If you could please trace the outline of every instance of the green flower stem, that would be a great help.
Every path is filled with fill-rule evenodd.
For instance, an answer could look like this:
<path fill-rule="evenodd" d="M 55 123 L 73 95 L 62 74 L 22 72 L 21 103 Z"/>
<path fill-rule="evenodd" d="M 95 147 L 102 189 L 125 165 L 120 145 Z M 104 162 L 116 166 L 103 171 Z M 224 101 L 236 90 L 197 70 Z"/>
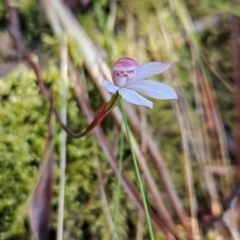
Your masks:
<path fill-rule="evenodd" d="M 112 234 L 111 239 L 114 240 L 115 233 L 116 231 L 117 223 L 119 212 L 120 199 L 121 185 L 122 169 L 123 161 L 124 143 L 124 137 L 123 130 L 121 127 L 120 142 L 119 157 L 118 168 L 117 185 L 116 197 L 115 202 L 114 219 L 114 225 Z"/>
<path fill-rule="evenodd" d="M 147 205 L 146 198 L 144 192 L 143 185 L 141 179 L 140 173 L 139 171 L 137 162 L 134 150 L 132 144 L 131 140 L 130 131 L 127 120 L 125 112 L 123 107 L 122 100 L 120 100 L 120 106 L 124 122 L 130 147 L 133 160 L 134 165 L 137 178 L 138 183 L 140 190 L 141 195 L 143 203 L 145 214 L 148 227 L 148 229 L 150 237 L 151 240 L 154 240 L 154 236 L 153 232 L 150 218 Z"/>
<path fill-rule="evenodd" d="M 114 94 L 108 103 L 106 110 L 106 111 L 110 111 L 111 110 L 117 106 L 119 102 L 119 101 L 121 98 L 121 96 L 117 93 L 115 94 Z"/>

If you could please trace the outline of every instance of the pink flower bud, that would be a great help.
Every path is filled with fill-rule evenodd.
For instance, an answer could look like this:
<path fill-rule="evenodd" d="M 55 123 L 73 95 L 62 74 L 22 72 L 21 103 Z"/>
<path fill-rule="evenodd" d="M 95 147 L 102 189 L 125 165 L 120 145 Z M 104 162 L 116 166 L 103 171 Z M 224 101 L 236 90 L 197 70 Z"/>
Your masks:
<path fill-rule="evenodd" d="M 130 58 L 122 58 L 118 60 L 117 60 L 113 67 L 112 72 L 112 77 L 114 84 L 115 84 L 120 87 L 122 87 L 126 84 L 126 80 L 135 76 L 136 72 L 134 71 L 138 68 L 140 68 L 140 64 L 135 60 Z"/>

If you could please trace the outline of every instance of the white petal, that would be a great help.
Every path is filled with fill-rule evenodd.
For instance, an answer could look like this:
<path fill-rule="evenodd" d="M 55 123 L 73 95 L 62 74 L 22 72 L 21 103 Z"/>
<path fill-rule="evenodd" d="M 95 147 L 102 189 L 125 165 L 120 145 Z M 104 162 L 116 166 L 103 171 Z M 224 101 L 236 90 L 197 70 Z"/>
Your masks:
<path fill-rule="evenodd" d="M 108 80 L 104 80 L 103 79 L 102 84 L 109 93 L 114 94 L 116 93 L 119 88 L 119 87 L 115 85 L 109 81 Z"/>
<path fill-rule="evenodd" d="M 129 84 L 125 85 L 125 88 L 131 89 L 150 97 L 157 99 L 177 99 L 178 97 L 174 89 L 165 84 L 150 80 L 142 80 Z"/>
<path fill-rule="evenodd" d="M 147 107 L 152 109 L 153 105 L 154 104 L 150 101 L 146 99 L 133 90 L 128 89 L 124 88 L 120 88 L 118 92 L 123 98 L 124 99 L 129 102 L 133 104 Z"/>
<path fill-rule="evenodd" d="M 166 70 L 170 67 L 172 63 L 168 63 L 154 62 L 147 62 L 149 63 L 142 64 L 140 68 L 136 69 L 136 76 L 132 78 L 129 79 L 128 83 L 133 82 L 140 80 L 143 80 L 147 78 L 155 75 L 161 73 Z"/>

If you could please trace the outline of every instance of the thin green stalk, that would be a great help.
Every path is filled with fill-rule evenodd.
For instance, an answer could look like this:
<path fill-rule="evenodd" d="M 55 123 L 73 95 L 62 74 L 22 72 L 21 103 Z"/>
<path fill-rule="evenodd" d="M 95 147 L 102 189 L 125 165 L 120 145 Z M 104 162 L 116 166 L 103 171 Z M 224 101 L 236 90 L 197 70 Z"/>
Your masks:
<path fill-rule="evenodd" d="M 146 199 L 140 174 L 134 150 L 132 144 L 131 140 L 130 131 L 127 120 L 125 112 L 123 107 L 122 100 L 120 100 L 120 106 L 124 122 L 130 147 L 133 160 L 134 165 L 137 178 L 137 181 L 139 186 L 142 199 L 145 213 L 149 233 L 150 237 L 151 240 L 154 240 L 154 236 L 153 232 L 150 218 L 147 205 Z"/>
<path fill-rule="evenodd" d="M 112 233 L 111 239 L 114 240 L 114 238 L 116 230 L 117 222 L 119 213 L 120 197 L 121 187 L 122 169 L 123 161 L 124 143 L 124 137 L 123 130 L 121 127 L 120 142 L 119 157 L 118 168 L 117 183 L 117 187 L 115 203 L 114 220 L 113 232 Z"/>

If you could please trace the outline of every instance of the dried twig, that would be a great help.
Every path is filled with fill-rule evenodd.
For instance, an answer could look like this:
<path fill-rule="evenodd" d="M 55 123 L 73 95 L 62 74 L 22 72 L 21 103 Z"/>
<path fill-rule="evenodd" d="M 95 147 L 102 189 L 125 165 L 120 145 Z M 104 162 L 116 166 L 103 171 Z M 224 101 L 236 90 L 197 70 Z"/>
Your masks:
<path fill-rule="evenodd" d="M 65 181 L 66 159 L 66 140 L 67 136 L 65 131 L 61 129 L 60 136 L 60 184 L 59 189 L 58 210 L 58 214 L 57 235 L 57 240 L 62 240 L 63 238 L 63 233 L 64 211 L 64 195 Z M 61 118 L 63 123 L 66 124 L 67 122 L 67 91 L 68 85 L 67 87 L 68 69 L 68 57 L 67 40 L 67 36 L 63 35 L 61 39 L 61 73 L 62 99 L 62 103 Z"/>
<path fill-rule="evenodd" d="M 237 165 L 237 176 L 239 180 L 240 178 L 240 20 L 237 16 L 232 16 L 231 19 L 231 37 L 232 45 L 233 65 L 233 76 L 235 84 L 234 94 L 235 98 L 235 117 L 236 121 L 235 128 L 236 146 L 237 144 L 235 156 Z"/>

